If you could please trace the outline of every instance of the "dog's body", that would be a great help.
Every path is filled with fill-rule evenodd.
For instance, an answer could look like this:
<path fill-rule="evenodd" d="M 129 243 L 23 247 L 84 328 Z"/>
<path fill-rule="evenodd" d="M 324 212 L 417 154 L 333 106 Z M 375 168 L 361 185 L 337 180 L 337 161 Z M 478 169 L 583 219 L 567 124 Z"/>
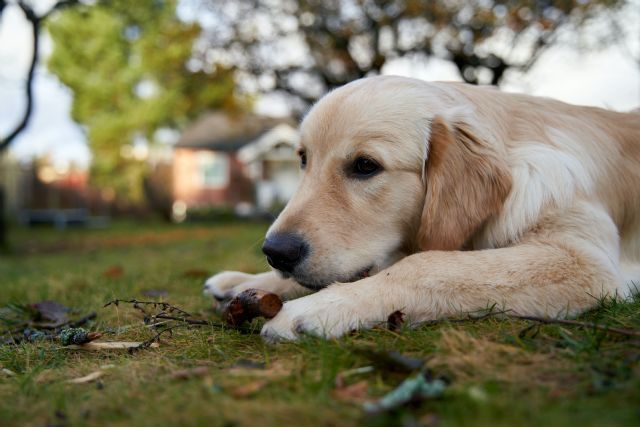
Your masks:
<path fill-rule="evenodd" d="M 630 294 L 635 282 L 640 286 L 640 114 L 614 112 L 454 83 L 430 83 L 399 77 L 377 77 L 356 81 L 333 92 L 317 103 L 301 124 L 301 153 L 306 167 L 297 192 L 268 232 L 264 249 L 272 265 L 283 271 L 287 279 L 273 271 L 256 276 L 226 271 L 207 280 L 205 292 L 226 299 L 247 288 L 269 289 L 290 299 L 276 317 L 265 324 L 262 334 L 269 338 L 294 339 L 301 331 L 332 337 L 381 323 L 393 312 L 400 309 L 413 324 L 494 306 L 522 315 L 557 316 L 573 315 L 595 305 L 600 297 Z"/>

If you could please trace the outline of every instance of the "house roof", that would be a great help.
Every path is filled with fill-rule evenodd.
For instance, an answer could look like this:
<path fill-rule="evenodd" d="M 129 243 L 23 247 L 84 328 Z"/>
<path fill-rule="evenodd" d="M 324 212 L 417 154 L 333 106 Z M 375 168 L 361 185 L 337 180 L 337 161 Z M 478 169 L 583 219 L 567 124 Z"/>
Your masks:
<path fill-rule="evenodd" d="M 267 130 L 253 141 L 243 147 L 239 151 L 239 157 L 243 162 L 248 163 L 255 161 L 262 157 L 279 144 L 285 144 L 294 147 L 298 144 L 300 137 L 297 129 L 288 123 L 280 123 L 271 129 Z"/>
<path fill-rule="evenodd" d="M 285 122 L 291 123 L 291 119 L 278 119 L 250 114 L 237 114 L 233 115 L 220 112 L 211 112 L 200 117 L 183 132 L 175 147 L 182 148 L 202 149 L 229 152 L 236 151 L 278 124 Z"/>

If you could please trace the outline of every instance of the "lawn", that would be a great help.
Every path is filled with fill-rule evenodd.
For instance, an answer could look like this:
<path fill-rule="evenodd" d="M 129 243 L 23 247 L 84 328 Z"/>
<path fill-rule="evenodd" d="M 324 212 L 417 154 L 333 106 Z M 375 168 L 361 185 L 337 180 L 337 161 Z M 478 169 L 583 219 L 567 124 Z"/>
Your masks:
<path fill-rule="evenodd" d="M 328 341 L 307 337 L 296 343 L 266 345 L 257 334 L 212 327 L 182 328 L 161 337 L 160 346 L 135 352 L 70 350 L 50 341 L 0 346 L 0 422 L 1 426 L 166 425 L 274 426 L 281 425 L 530 426 L 566 425 L 571 426 L 640 425 L 640 339 L 576 326 L 538 325 L 527 321 L 490 319 L 479 321 L 441 323 L 410 330 L 391 331 L 385 328 L 357 333 L 340 340 Z M 96 320 L 86 326 L 104 334 L 102 340 L 145 340 L 155 333 L 144 325 L 138 312 L 124 304 L 103 308 L 104 304 L 115 297 L 165 300 L 202 318 L 218 321 L 209 301 L 200 294 L 204 276 L 227 268 L 258 273 L 267 266 L 260 252 L 260 241 L 267 227 L 263 224 L 184 225 L 118 223 L 106 229 L 57 231 L 48 229 L 12 230 L 13 253 L 0 256 L 0 306 L 55 300 L 82 313 L 97 311 Z M 382 415 L 366 415 L 361 402 L 381 397 L 413 374 L 374 360 L 372 348 L 380 354 L 393 350 L 424 361 L 435 377 L 445 377 L 448 384 L 443 397 L 422 401 Z M 579 319 L 624 328 L 640 329 L 640 300 L 629 302 L 607 302 Z M 99 380 L 80 384 L 66 382 L 96 371 L 105 373 Z M 336 387 L 336 377 L 343 372 L 341 387 Z M 359 371 L 352 369 L 373 366 Z"/>

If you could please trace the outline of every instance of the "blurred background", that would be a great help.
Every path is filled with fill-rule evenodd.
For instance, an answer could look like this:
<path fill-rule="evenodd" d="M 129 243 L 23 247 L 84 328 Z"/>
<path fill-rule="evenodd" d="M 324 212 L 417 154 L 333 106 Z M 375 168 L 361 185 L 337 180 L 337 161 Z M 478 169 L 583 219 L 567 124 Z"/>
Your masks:
<path fill-rule="evenodd" d="M 269 218 L 283 206 L 296 188 L 298 163 L 294 148 L 298 142 L 297 123 L 309 106 L 329 90 L 361 77 L 383 74 L 403 75 L 428 80 L 456 80 L 623 111 L 640 106 L 640 0 L 434 0 L 317 0 L 299 1 L 277 0 L 0 0 L 0 244 L 6 244 L 8 229 L 45 223 L 57 227 L 105 227 L 120 218 L 159 219 L 169 222 L 220 221 L 236 218 Z"/>

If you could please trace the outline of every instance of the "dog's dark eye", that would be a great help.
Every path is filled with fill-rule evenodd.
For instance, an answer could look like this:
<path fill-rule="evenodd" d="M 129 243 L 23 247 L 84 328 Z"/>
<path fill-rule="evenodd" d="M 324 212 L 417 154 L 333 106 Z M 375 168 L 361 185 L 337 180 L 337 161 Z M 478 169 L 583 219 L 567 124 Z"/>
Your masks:
<path fill-rule="evenodd" d="M 359 157 L 354 161 L 353 166 L 352 172 L 355 177 L 360 178 L 367 178 L 374 175 L 381 170 L 381 167 L 378 163 L 371 159 L 366 157 Z"/>
<path fill-rule="evenodd" d="M 307 163 L 307 157 L 305 152 L 301 152 L 299 153 L 300 157 L 300 160 L 301 168 L 304 169 Z"/>

